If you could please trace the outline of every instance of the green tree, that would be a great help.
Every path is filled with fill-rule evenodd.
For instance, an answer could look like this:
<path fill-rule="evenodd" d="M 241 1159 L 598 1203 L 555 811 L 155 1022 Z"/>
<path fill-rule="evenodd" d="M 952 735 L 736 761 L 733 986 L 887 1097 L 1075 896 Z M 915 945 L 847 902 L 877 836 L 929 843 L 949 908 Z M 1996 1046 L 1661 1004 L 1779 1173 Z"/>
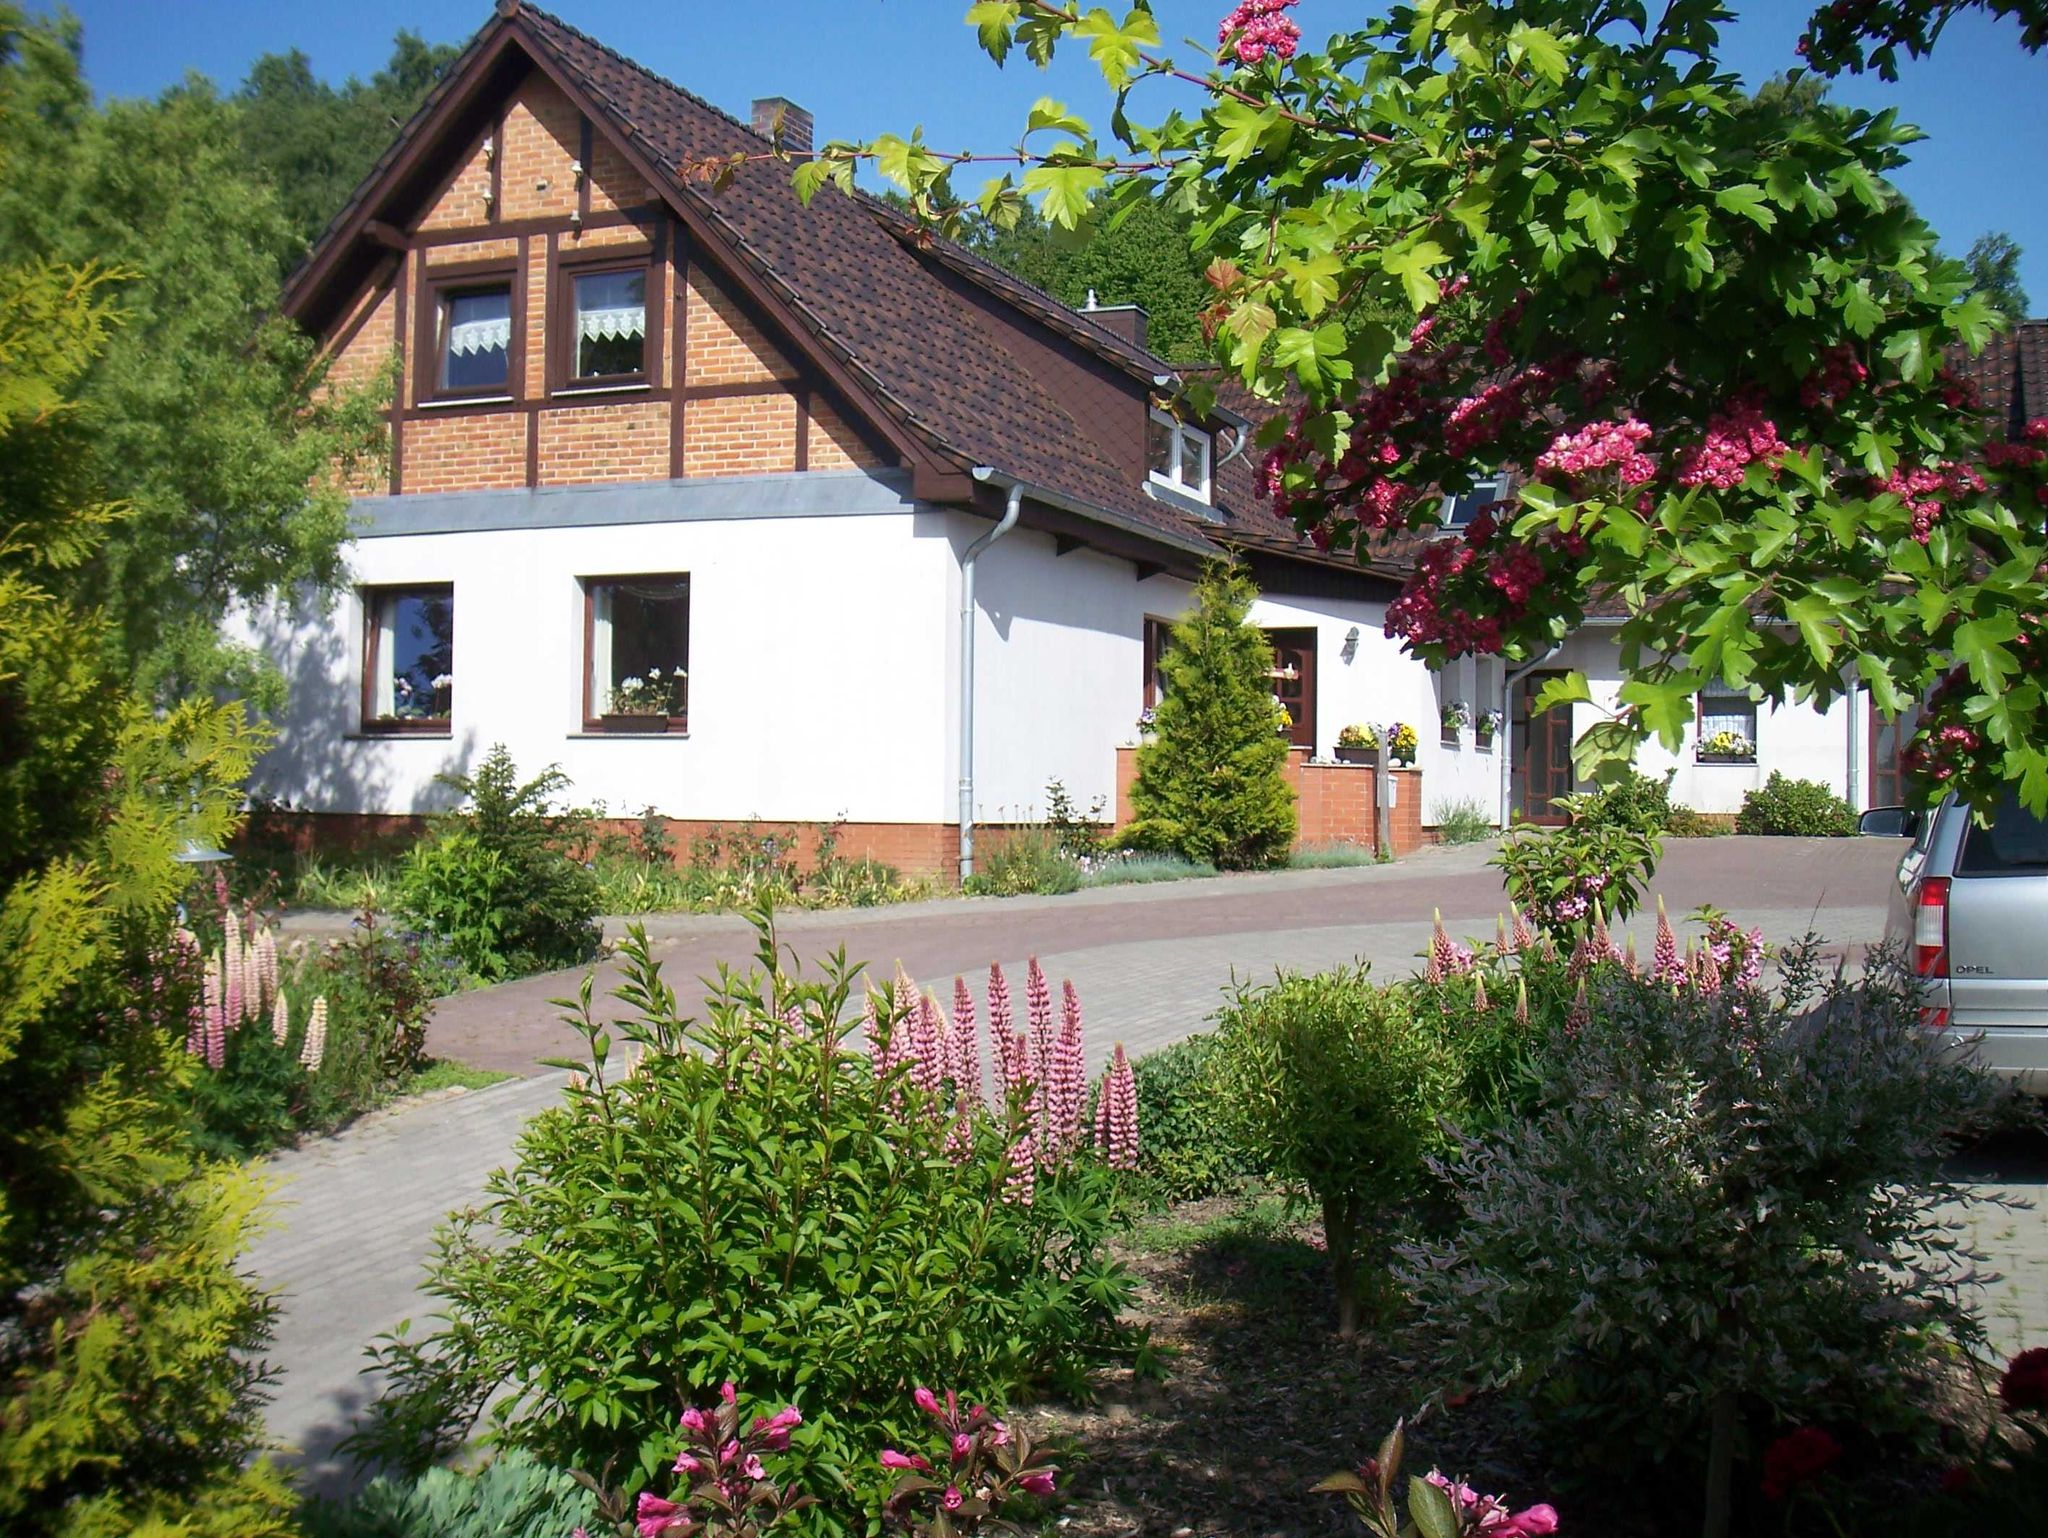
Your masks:
<path fill-rule="evenodd" d="M 1817 70 L 1827 75 L 1876 69 L 1885 80 L 1896 81 L 1898 52 L 1902 47 L 1914 58 L 1928 54 L 1949 20 L 1959 12 L 1978 8 L 1996 16 L 2017 18 L 2021 28 L 2021 46 L 2035 52 L 2048 45 L 2048 0 L 1889 0 L 1876 4 L 1827 3 L 1814 10 L 1797 50 Z"/>
<path fill-rule="evenodd" d="M 1972 288 L 2008 319 L 2015 321 L 2026 319 L 2029 313 L 2029 298 L 2020 281 L 2021 247 L 2005 232 L 1992 232 L 1980 236 L 1971 246 L 1964 260 L 1970 272 Z"/>
<path fill-rule="evenodd" d="M 1106 144 L 1080 115 L 1053 101 L 1034 106 L 1022 165 L 983 187 L 974 207 L 999 223 L 1027 197 L 1056 225 L 1147 200 L 1190 209 L 1195 246 L 1216 286 L 1216 351 L 1274 411 L 1261 440 L 1276 508 L 1329 549 L 1361 551 L 1438 528 L 1443 498 L 1514 464 L 1533 468 L 1512 509 L 1426 546 L 1389 629 L 1431 664 L 1474 652 L 1538 658 L 1579 627 L 1594 597 L 1622 600 L 1620 701 L 1577 745 L 1583 773 L 1618 775 L 1646 737 L 1680 746 L 1699 690 L 1719 677 L 1773 702 L 1829 705 L 1854 683 L 1888 716 L 1931 694 L 1918 744 L 1924 786 L 1989 804 L 2014 783 L 2028 805 L 2048 811 L 2048 631 L 2048 548 L 2036 500 L 2048 481 L 2043 444 L 1985 445 L 1986 425 L 1942 366 L 1948 347 L 1984 345 L 2000 317 L 1887 181 L 1918 134 L 1891 113 L 1814 109 L 1788 92 L 1756 99 L 1721 61 L 1719 0 L 1526 0 L 1398 5 L 1308 50 L 1286 4 L 1242 8 L 1213 58 L 1175 61 L 1143 0 L 1120 19 L 1072 0 L 984 0 L 969 12 L 985 50 L 1048 62 L 1062 46 L 1084 47 L 1118 102 Z M 873 157 L 933 217 L 932 193 L 973 157 L 890 135 L 866 145 L 831 145 L 795 173 L 800 192 Z M 1151 122 L 1130 115 L 1164 85 L 1187 93 Z M 1546 690 L 1544 706 L 1591 697 L 1577 675 Z"/>
<path fill-rule="evenodd" d="M 179 1094 L 193 1066 L 181 1047 L 191 997 L 166 965 L 173 904 L 187 872 L 173 858 L 180 837 L 225 838 L 259 740 L 239 706 L 192 702 L 159 713 L 136 695 L 108 660 L 101 616 L 74 596 L 86 563 L 123 511 L 96 487 L 79 390 L 109 343 L 114 283 L 107 271 L 52 263 L 0 263 L 0 1185 L 0 1530 L 72 1538 L 131 1533 L 200 1538 L 284 1538 L 292 1499 L 274 1468 L 248 1461 L 261 1444 L 258 1365 L 271 1308 L 236 1269 L 261 1190 L 243 1171 L 197 1160 Z"/>
<path fill-rule="evenodd" d="M 224 645 L 219 626 L 231 603 L 261 601 L 305 584 L 323 588 L 337 580 L 349 499 L 341 480 L 383 453 L 382 390 L 331 392 L 311 340 L 273 313 L 280 273 L 300 243 L 274 192 L 247 161 L 234 108 L 196 78 L 151 101 L 93 107 L 79 74 L 80 31 L 74 19 L 32 20 L 0 5 L 0 263 L 102 264 L 120 280 L 111 292 L 123 321 L 80 381 L 76 444 L 95 482 L 127 508 L 82 571 L 78 594 L 111 617 L 100 639 L 112 659 L 160 703 L 223 689 L 275 704 L 280 684 L 263 658 Z"/>
<path fill-rule="evenodd" d="M 1167 692 L 1156 708 L 1152 736 L 1137 749 L 1137 775 L 1131 791 L 1134 820 L 1120 837 L 1127 847 L 1168 851 L 1227 870 L 1280 864 L 1290 851 L 1297 827 L 1294 794 L 1284 775 L 1288 746 L 1272 684 L 1273 652 L 1262 631 L 1246 621 L 1256 591 L 1249 577 L 1236 567 L 1215 563 L 1196 584 L 1191 611 L 1173 627 L 1171 646 L 1162 660 Z"/>
<path fill-rule="evenodd" d="M 389 64 L 366 81 L 352 77 L 338 88 L 314 76 L 309 57 L 299 50 L 259 56 L 233 100 L 238 109 L 239 138 L 252 162 L 269 177 L 294 236 L 289 258 L 295 261 L 327 225 L 460 52 L 457 46 L 426 43 L 417 33 L 402 29 L 395 37 Z"/>

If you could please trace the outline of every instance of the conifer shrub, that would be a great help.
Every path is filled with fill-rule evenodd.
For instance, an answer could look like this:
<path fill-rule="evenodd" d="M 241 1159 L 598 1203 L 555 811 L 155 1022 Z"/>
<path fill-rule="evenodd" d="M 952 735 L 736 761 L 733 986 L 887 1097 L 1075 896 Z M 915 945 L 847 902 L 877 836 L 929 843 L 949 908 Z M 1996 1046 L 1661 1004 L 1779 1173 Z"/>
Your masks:
<path fill-rule="evenodd" d="M 957 980 L 950 1010 L 903 978 L 855 1019 L 853 967 L 840 955 L 803 979 L 788 971 L 764 914 L 758 970 L 721 976 L 701 1021 L 682 1020 L 639 931 L 622 943 L 625 1019 L 608 1029 L 594 1022 L 588 981 L 571 1019 L 588 1046 L 562 1102 L 528 1124 L 511 1165 L 491 1178 L 489 1206 L 453 1220 L 428 1280 L 446 1326 L 432 1338 L 390 1337 L 378 1352 L 393 1380 L 361 1447 L 410 1467 L 460 1444 L 487 1405 L 491 1436 L 556 1466 L 595 1472 L 630 1495 L 668 1478 L 678 1409 L 734 1378 L 803 1413 L 793 1442 L 807 1493 L 822 1499 L 799 1526 L 844 1532 L 881 1447 L 919 1432 L 904 1404 L 905 1385 L 942 1382 L 993 1405 L 1028 1383 L 1078 1388 L 1091 1367 L 1134 1359 L 1143 1342 L 1120 1320 L 1133 1284 L 1104 1246 L 1124 1218 L 1117 1182 L 1140 1154 L 1128 1064 L 1107 1075 L 1090 1129 L 1080 1004 L 1070 987 L 1060 1008 L 1035 963 L 1027 981 L 1021 1030 L 1000 971 L 989 979 L 986 1051 L 973 995 Z"/>
<path fill-rule="evenodd" d="M 1121 847 L 1174 853 L 1227 871 L 1283 864 L 1297 832 L 1296 800 L 1284 774 L 1288 751 L 1284 715 L 1273 696 L 1273 652 L 1262 631 L 1246 621 L 1257 590 L 1242 568 L 1216 562 L 1205 570 L 1194 591 L 1192 609 L 1173 629 L 1171 645 L 1160 662 L 1167 688 L 1155 711 L 1150 736 L 1136 750 L 1136 777 L 1131 790 L 1133 821 L 1119 836 Z"/>

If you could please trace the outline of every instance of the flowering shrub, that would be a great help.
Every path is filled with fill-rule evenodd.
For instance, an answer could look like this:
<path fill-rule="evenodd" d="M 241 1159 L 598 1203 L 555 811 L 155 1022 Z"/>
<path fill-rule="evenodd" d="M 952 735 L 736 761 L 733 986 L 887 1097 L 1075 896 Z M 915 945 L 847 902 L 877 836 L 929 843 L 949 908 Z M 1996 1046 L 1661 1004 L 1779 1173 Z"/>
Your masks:
<path fill-rule="evenodd" d="M 1056 995 L 1035 966 L 1018 1010 L 999 971 L 989 981 L 985 1045 L 971 992 L 957 985 L 950 1010 L 904 979 L 856 1012 L 853 967 L 837 957 L 808 979 L 786 972 L 766 914 L 757 972 L 721 976 L 701 1021 L 685 1022 L 638 932 L 622 944 L 624 1020 L 606 1028 L 594 1019 L 588 980 L 572 1018 L 588 1049 L 560 1104 L 529 1123 L 511 1166 L 492 1177 L 488 1208 L 455 1219 L 429 1278 L 447 1323 L 434 1339 L 387 1338 L 379 1352 L 393 1379 L 363 1446 L 410 1464 L 460 1440 L 488 1403 L 493 1436 L 568 1467 L 605 1468 L 629 1497 L 649 1488 L 673 1460 L 674 1406 L 731 1377 L 803 1412 L 790 1437 L 801 1464 L 795 1489 L 826 1501 L 789 1519 L 804 1531 L 842 1530 L 845 1484 L 872 1465 L 873 1450 L 915 1435 L 898 1399 L 902 1383 L 952 1381 L 993 1405 L 1024 1383 L 1076 1386 L 1093 1366 L 1131 1359 L 1141 1340 L 1120 1321 L 1132 1283 L 1103 1247 L 1122 1217 L 1114 1173 L 1091 1147 L 1080 1001 Z M 1125 1148 L 1116 1089 L 1103 1141 Z"/>
<path fill-rule="evenodd" d="M 1706 950 L 1684 959 L 1664 925 L 1652 966 L 1641 976 L 1581 940 L 1579 1006 L 1547 1046 L 1537 1113 L 1458 1151 L 1443 1167 L 1460 1214 L 1440 1247 L 1404 1251 L 1401 1269 L 1430 1325 L 1446 1383 L 1514 1387 L 1562 1448 L 1596 1447 L 1605 1478 L 1672 1461 L 1726 1469 L 1747 1407 L 1766 1403 L 1781 1417 L 1840 1416 L 1877 1433 L 1926 1426 L 1903 1401 L 1937 1339 L 1976 1343 L 1982 1330 L 1961 1289 L 1972 1255 L 1947 1207 L 1963 1196 L 1942 1169 L 1955 1140 L 1986 1121 L 1999 1092 L 1919 1028 L 1919 990 L 1894 957 L 1881 956 L 1858 979 L 1824 971 L 1812 945 L 1787 952 L 1779 990 L 1757 987 L 1755 945 L 1721 920 Z M 1708 1510 L 1729 1497 L 1709 1479 Z"/>
<path fill-rule="evenodd" d="M 1558 1515 L 1549 1504 L 1536 1504 L 1515 1513 L 1498 1497 L 1486 1495 L 1433 1469 L 1425 1476 L 1408 1480 L 1405 1522 L 1394 1498 L 1404 1451 L 1405 1427 L 1398 1422 L 1373 1458 L 1356 1470 L 1331 1476 L 1316 1484 L 1315 1490 L 1342 1495 L 1373 1538 L 1541 1538 L 1560 1531 Z"/>
<path fill-rule="evenodd" d="M 1218 1047 L 1212 1074 L 1214 1113 L 1251 1160 L 1277 1178 L 1304 1187 L 1319 1204 L 1334 1274 L 1339 1331 L 1354 1336 L 1380 1286 L 1380 1253 L 1391 1238 L 1386 1222 L 1400 1201 L 1420 1187 L 1426 1157 L 1442 1148 L 1441 1118 L 1451 1109 L 1459 1071 L 1441 1032 L 1417 1013 L 1405 991 L 1376 987 L 1362 967 L 1309 976 L 1284 974 L 1271 984 L 1240 987 L 1219 1018 Z"/>
<path fill-rule="evenodd" d="M 1601 912 L 1624 919 L 1638 907 L 1644 884 L 1654 871 L 1661 849 L 1657 830 L 1644 826 L 1642 820 L 1606 816 L 1597 796 L 1581 795 L 1556 798 L 1570 819 L 1565 826 L 1544 830 L 1521 828 L 1510 834 L 1491 863 L 1502 870 L 1509 901 L 1526 912 L 1537 926 L 1567 944 L 1575 930 Z"/>

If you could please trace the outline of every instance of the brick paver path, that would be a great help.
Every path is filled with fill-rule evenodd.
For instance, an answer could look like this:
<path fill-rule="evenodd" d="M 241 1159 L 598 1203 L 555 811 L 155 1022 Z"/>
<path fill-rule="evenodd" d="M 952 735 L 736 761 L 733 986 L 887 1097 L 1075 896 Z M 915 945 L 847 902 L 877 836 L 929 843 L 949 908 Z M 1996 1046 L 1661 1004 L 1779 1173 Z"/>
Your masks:
<path fill-rule="evenodd" d="M 997 960 L 1020 986 L 1025 956 L 1038 954 L 1052 979 L 1072 978 L 1086 1007 L 1097 1064 L 1117 1039 L 1139 1054 L 1201 1029 L 1232 979 L 1364 959 L 1389 976 L 1412 970 L 1438 907 L 1455 933 L 1489 937 L 1502 900 L 1484 848 L 1429 851 L 1393 866 L 1102 889 L 1060 898 L 936 902 L 908 908 L 784 915 L 780 938 L 807 960 L 841 945 L 885 974 L 899 961 L 917 979 L 943 988 L 957 972 L 979 978 Z M 341 1489 L 350 1475 L 333 1448 L 378 1385 L 358 1375 L 364 1343 L 410 1315 L 423 1327 L 417 1288 L 439 1218 L 478 1197 L 486 1173 L 507 1158 L 521 1124 L 556 1095 L 560 1078 L 537 1063 L 579 1047 L 547 1000 L 575 992 L 576 973 L 530 979 L 442 1001 L 429 1034 L 434 1053 L 522 1075 L 517 1082 L 372 1118 L 341 1135 L 274 1157 L 276 1227 L 246 1257 L 257 1275 L 280 1291 L 283 1310 L 273 1356 L 285 1372 L 269 1417 L 273 1435 L 296 1452 L 314 1489 Z M 1675 919 L 1708 902 L 1782 940 L 1813 930 L 1849 944 L 1877 939 L 1897 847 L 1885 841 L 1721 840 L 1671 841 L 1657 885 Z M 2013 1336 L 2048 1340 L 2048 1228 L 2035 1212 L 1985 1216 L 1984 1237 L 2011 1278 L 1993 1298 Z M 753 932 L 733 917 L 667 916 L 648 920 L 649 935 L 686 1013 L 702 999 L 697 979 L 752 957 Z M 2044 1186 L 2044 1161 L 2023 1147 L 1984 1178 L 2016 1192 Z M 1646 955 L 1649 919 L 1632 926 Z"/>

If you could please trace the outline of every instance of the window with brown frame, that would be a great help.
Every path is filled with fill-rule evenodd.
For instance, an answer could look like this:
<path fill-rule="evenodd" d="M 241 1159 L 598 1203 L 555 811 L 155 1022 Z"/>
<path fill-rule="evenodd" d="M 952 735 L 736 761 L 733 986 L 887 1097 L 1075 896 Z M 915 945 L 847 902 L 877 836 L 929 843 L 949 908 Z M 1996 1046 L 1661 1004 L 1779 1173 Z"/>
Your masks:
<path fill-rule="evenodd" d="M 452 720 L 454 607 L 452 584 L 367 588 L 363 592 L 364 625 L 363 726 L 366 732 L 446 733 Z"/>
<path fill-rule="evenodd" d="M 1146 711 L 1154 710 L 1164 697 L 1167 682 L 1163 667 L 1164 658 L 1171 646 L 1173 621 L 1148 614 L 1143 620 L 1143 706 Z"/>
<path fill-rule="evenodd" d="M 523 328 L 514 303 L 515 285 L 511 271 L 429 277 L 425 314 L 432 328 L 429 343 L 433 372 L 422 399 L 447 400 L 504 398 L 512 393 L 514 362 L 519 353 Z"/>
<path fill-rule="evenodd" d="M 668 573 L 585 579 L 584 719 L 586 729 L 646 733 L 683 732 L 687 729 L 690 591 L 688 574 Z"/>
<path fill-rule="evenodd" d="M 645 256 L 629 262 L 565 267 L 560 275 L 561 304 L 551 343 L 553 376 L 559 388 L 576 389 L 631 386 L 648 383 L 651 357 L 647 304 L 651 265 Z"/>

